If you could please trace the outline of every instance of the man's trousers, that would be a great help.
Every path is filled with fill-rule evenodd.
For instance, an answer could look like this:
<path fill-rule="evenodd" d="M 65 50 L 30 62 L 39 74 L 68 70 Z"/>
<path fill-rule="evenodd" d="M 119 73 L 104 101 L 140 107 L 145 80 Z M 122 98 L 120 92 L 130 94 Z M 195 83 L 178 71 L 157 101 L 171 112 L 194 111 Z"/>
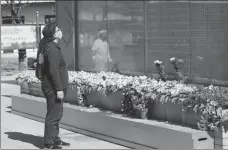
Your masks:
<path fill-rule="evenodd" d="M 44 141 L 44 144 L 47 145 L 53 145 L 55 141 L 56 142 L 61 140 L 59 136 L 59 123 L 63 115 L 63 101 L 59 99 L 57 99 L 57 92 L 55 91 L 51 88 L 43 87 L 42 85 L 42 90 L 44 95 L 46 99 L 47 107 L 47 111 L 45 121 Z"/>

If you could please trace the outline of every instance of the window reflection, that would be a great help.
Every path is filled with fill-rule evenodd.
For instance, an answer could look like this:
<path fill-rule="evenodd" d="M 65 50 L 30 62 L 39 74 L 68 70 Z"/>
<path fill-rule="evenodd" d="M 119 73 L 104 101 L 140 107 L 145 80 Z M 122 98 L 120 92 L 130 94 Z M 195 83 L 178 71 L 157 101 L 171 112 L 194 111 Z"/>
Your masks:
<path fill-rule="evenodd" d="M 93 69 L 98 72 L 101 71 L 110 71 L 108 65 L 113 62 L 110 56 L 108 40 L 108 34 L 107 30 L 100 30 L 98 34 L 98 35 L 97 39 L 93 42 L 91 50 L 92 52 L 92 58 L 94 66 Z"/>
<path fill-rule="evenodd" d="M 134 3 L 130 1 L 80 1 L 78 6 L 79 10 L 79 32 L 80 30 L 79 39 L 79 66 L 81 70 L 90 71 L 106 71 L 119 70 L 122 72 L 144 72 L 144 24 L 143 5 L 143 1 L 134 1 Z M 108 34 L 107 43 L 102 43 L 97 34 L 103 30 L 106 30 Z M 95 50 L 92 48 L 96 47 L 100 47 Z M 102 48 L 106 46 L 108 48 Z M 95 52 L 97 53 L 95 57 Z"/>
<path fill-rule="evenodd" d="M 108 23 L 107 27 L 109 32 L 110 52 L 112 58 L 115 64 L 118 64 L 118 68 L 121 72 L 125 73 L 144 72 L 144 18 L 143 1 L 107 1 L 107 13 Z"/>
<path fill-rule="evenodd" d="M 79 19 L 79 68 L 80 70 L 91 71 L 97 71 L 94 67 L 94 62 L 92 58 L 92 52 L 91 47 L 92 49 L 93 44 L 97 38 L 97 35 L 100 29 L 106 29 L 106 26 L 104 18 L 104 10 L 106 6 L 106 2 L 104 1 L 78 1 Z"/>
<path fill-rule="evenodd" d="M 149 74 L 157 73 L 156 69 L 152 63 L 156 60 L 162 60 L 167 74 L 171 75 L 176 73 L 168 60 L 172 57 L 180 58 L 184 60 L 184 64 L 180 68 L 184 75 L 188 75 L 200 77 L 206 77 L 227 78 L 227 71 L 222 69 L 227 61 L 220 56 L 226 57 L 227 53 L 227 21 L 226 17 L 228 5 L 219 3 L 205 3 L 193 1 L 176 1 L 162 0 L 160 1 L 151 1 L 147 3 L 144 1 L 78 1 L 79 17 L 79 69 L 87 71 L 108 71 L 119 70 L 123 73 L 130 73 L 134 74 L 147 72 Z M 100 44 L 100 48 L 93 50 L 99 38 L 98 33 L 102 30 L 107 30 L 108 36 L 107 43 Z M 101 45 L 106 46 L 102 51 Z M 198 60 L 198 56 L 205 59 Z M 95 56 L 94 52 L 101 53 Z M 112 61 L 109 61 L 109 56 Z M 146 63 L 147 68 L 144 67 Z M 144 8 L 145 3 L 146 9 Z"/>
<path fill-rule="evenodd" d="M 174 70 L 172 66 L 169 61 L 170 58 L 173 57 L 179 58 L 184 60 L 185 64 L 181 69 L 185 75 L 189 75 L 189 65 L 190 53 L 189 48 L 190 50 L 189 43 L 189 6 L 188 2 L 168 1 L 170 2 L 162 2 L 160 3 L 156 2 L 152 3 L 148 3 L 147 8 L 147 22 L 148 48 L 147 55 L 149 59 L 147 63 L 148 65 L 148 73 L 156 73 L 156 69 L 154 65 L 150 65 L 156 60 L 161 60 L 163 63 L 168 74 L 174 74 Z"/>

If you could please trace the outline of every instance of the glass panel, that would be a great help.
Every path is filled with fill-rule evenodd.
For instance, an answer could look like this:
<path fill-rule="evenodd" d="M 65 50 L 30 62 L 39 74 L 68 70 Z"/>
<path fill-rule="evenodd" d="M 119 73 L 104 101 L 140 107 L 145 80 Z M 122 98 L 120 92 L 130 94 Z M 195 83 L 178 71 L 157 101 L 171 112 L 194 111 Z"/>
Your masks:
<path fill-rule="evenodd" d="M 144 39 L 144 6 L 143 1 L 107 1 L 108 6 L 107 7 L 107 12 L 108 26 L 107 24 L 109 34 L 110 54 L 111 58 L 112 58 L 114 63 L 117 64 L 117 68 L 123 73 L 144 73 L 144 59 L 145 61 L 144 52 L 144 44 L 145 46 Z"/>
<path fill-rule="evenodd" d="M 207 20 L 206 9 L 204 6 L 204 4 L 196 3 L 197 4 L 191 3 L 190 6 L 191 15 L 190 16 L 190 21 L 191 41 L 191 61 L 192 67 L 191 65 L 192 75 L 193 77 L 197 76 L 198 77 L 204 77 L 204 55 L 208 48 L 206 42 L 207 44 Z"/>
<path fill-rule="evenodd" d="M 106 6 L 106 2 L 104 1 L 78 1 L 79 25 L 79 68 L 80 70 L 91 71 L 106 71 L 107 69 L 106 65 L 107 47 L 107 43 L 102 41 L 97 40 L 98 36 L 98 32 L 101 30 L 105 30 L 106 28 L 105 13 Z M 94 57 L 92 52 L 92 47 L 94 47 L 94 51 L 93 49 L 94 54 L 97 53 Z"/>
<path fill-rule="evenodd" d="M 206 66 L 205 67 L 205 75 L 210 78 L 214 78 L 222 80 L 228 80 L 228 69 L 227 71 L 228 57 L 228 16 L 227 18 L 228 12 L 228 2 L 224 3 L 216 4 L 208 4 L 208 44 L 209 48 L 206 54 L 207 59 L 205 61 Z"/>
<path fill-rule="evenodd" d="M 74 14 L 74 10 L 72 6 L 73 4 L 74 6 L 74 1 L 57 1 L 57 10 L 56 15 L 58 19 L 57 18 L 57 23 L 59 27 L 62 31 L 63 33 L 63 37 L 59 44 L 63 53 L 63 57 L 65 58 L 68 70 L 72 70 L 75 69 L 75 54 L 74 50 L 75 50 L 74 42 L 75 42 L 73 37 L 74 33 L 74 26 L 75 18 L 73 18 Z"/>
<path fill-rule="evenodd" d="M 180 67 L 181 71 L 186 75 L 190 75 L 189 60 L 190 56 L 189 39 L 189 2 L 167 1 L 165 2 L 148 2 L 147 20 L 148 32 L 148 72 L 151 73 L 157 73 L 156 69 L 153 63 L 156 60 L 161 60 L 165 68 L 165 72 L 171 75 L 175 73 L 175 71 L 169 60 L 172 56 L 184 60 L 184 63 Z"/>
<path fill-rule="evenodd" d="M 112 71 L 112 69 L 117 68 L 122 72 L 131 73 L 143 73 L 146 71 L 149 73 L 157 73 L 156 69 L 152 63 L 158 59 L 162 61 L 165 67 L 165 71 L 171 75 L 176 72 L 168 60 L 172 57 L 183 59 L 184 63 L 180 66 L 181 71 L 186 75 L 190 75 L 199 77 L 216 78 L 224 80 L 228 79 L 228 71 L 224 69 L 228 61 L 227 57 L 228 23 L 227 19 L 228 7 L 228 3 L 204 3 L 196 1 L 173 1 L 164 0 L 160 1 L 151 1 L 147 3 L 143 1 L 78 1 L 79 17 L 79 69 L 87 71 Z M 106 30 L 108 34 L 107 43 L 99 39 L 98 33 L 102 30 Z M 145 30 L 147 37 L 148 48 L 145 51 Z M 147 7 L 146 21 L 144 11 L 144 2 Z M 145 63 L 149 67 L 145 71 Z M 109 62 L 113 59 L 113 63 Z M 145 26 L 144 22 L 148 23 Z"/>
<path fill-rule="evenodd" d="M 192 61 L 192 72 L 193 76 L 199 77 L 214 78 L 222 80 L 228 80 L 228 73 L 227 69 L 225 69 L 228 62 L 227 43 L 228 45 L 228 20 L 227 16 L 228 12 L 228 3 L 213 3 L 215 2 L 207 3 L 197 3 L 191 2 L 191 27 Z"/>

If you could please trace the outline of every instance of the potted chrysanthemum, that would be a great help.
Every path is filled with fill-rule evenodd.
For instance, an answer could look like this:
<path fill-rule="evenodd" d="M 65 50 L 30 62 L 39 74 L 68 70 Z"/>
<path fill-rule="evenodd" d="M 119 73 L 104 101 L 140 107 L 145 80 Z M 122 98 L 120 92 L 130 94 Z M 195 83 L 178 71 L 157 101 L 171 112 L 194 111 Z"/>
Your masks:
<path fill-rule="evenodd" d="M 184 76 L 183 75 L 178 66 L 178 64 L 183 63 L 183 60 L 181 59 L 176 59 L 175 57 L 171 57 L 173 58 L 170 58 L 170 62 L 174 67 L 175 70 L 178 77 L 178 80 L 183 83 L 185 82 Z"/>
<path fill-rule="evenodd" d="M 160 78 L 164 81 L 166 81 L 167 76 L 164 70 L 164 66 L 162 65 L 162 61 L 158 60 L 156 60 L 155 59 L 154 64 L 157 70 L 159 75 L 160 75 Z"/>

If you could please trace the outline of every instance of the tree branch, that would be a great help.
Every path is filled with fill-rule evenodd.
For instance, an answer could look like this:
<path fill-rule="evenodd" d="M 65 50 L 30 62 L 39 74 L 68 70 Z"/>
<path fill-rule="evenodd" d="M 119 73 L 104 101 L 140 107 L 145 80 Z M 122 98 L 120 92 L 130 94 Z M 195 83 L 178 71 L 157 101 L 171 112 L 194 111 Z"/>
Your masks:
<path fill-rule="evenodd" d="M 21 7 L 19 3 L 16 7 L 16 12 L 17 16 L 18 16 L 21 10 L 22 6 Z"/>
<path fill-rule="evenodd" d="M 7 3 L 1 6 L 3 8 L 2 10 L 3 12 L 3 9 L 7 8 L 9 8 L 10 7 L 9 2 L 9 0 L 6 0 Z"/>
<path fill-rule="evenodd" d="M 29 1 L 28 1 L 25 3 L 22 2 L 22 0 L 16 0 L 18 1 L 12 0 L 5 0 L 7 4 L 6 6 L 9 6 L 11 11 L 12 21 L 12 22 L 17 24 L 20 23 L 21 23 L 20 13 L 23 8 L 27 6 L 28 6 L 29 2 L 28 4 Z"/>
<path fill-rule="evenodd" d="M 74 20 L 67 6 L 65 6 L 65 10 L 66 10 L 73 24 L 75 24 Z"/>
<path fill-rule="evenodd" d="M 22 0 L 18 0 L 18 4 L 20 7 L 21 3 Z"/>
<path fill-rule="evenodd" d="M 21 7 L 21 10 L 20 11 L 25 7 L 26 7 L 30 5 L 27 1 L 27 3 L 23 4 L 19 7 Z M 20 12 L 19 12 L 19 13 L 20 13 Z"/>
<path fill-rule="evenodd" d="M 9 4 L 9 0 L 5 0 L 7 4 Z"/>

